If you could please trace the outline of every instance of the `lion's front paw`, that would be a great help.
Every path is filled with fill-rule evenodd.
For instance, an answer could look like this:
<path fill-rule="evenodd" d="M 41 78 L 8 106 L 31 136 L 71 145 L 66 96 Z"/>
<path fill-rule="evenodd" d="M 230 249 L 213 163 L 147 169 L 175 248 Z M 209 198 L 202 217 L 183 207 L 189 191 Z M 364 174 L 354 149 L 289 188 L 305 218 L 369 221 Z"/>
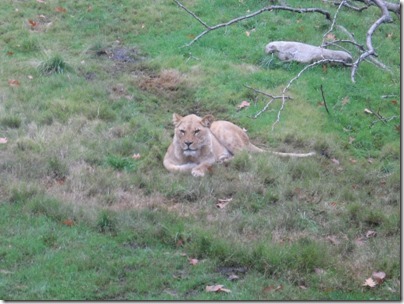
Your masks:
<path fill-rule="evenodd" d="M 191 174 L 195 177 L 201 177 L 205 175 L 205 173 L 202 169 L 194 168 L 191 172 Z"/>
<path fill-rule="evenodd" d="M 220 156 L 218 162 L 219 164 L 224 163 L 225 163 L 231 160 L 232 156 L 228 154 L 224 154 Z"/>

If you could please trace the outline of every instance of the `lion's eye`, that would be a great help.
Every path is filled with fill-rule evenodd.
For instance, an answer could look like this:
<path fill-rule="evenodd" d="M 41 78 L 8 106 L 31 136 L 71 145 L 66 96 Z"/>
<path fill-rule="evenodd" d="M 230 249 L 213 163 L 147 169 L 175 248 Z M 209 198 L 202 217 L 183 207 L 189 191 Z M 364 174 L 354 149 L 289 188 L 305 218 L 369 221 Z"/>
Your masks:
<path fill-rule="evenodd" d="M 198 129 L 194 131 L 195 136 L 196 135 L 201 131 Z"/>
<path fill-rule="evenodd" d="M 183 135 L 185 134 L 185 130 L 181 130 L 183 129 L 179 130 L 182 136 Z"/>

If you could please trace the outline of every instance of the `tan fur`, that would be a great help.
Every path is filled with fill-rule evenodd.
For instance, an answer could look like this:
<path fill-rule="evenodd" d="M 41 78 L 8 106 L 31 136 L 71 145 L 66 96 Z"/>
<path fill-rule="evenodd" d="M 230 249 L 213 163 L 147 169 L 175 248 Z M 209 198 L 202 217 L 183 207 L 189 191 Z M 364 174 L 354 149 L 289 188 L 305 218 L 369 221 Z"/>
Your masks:
<path fill-rule="evenodd" d="M 191 172 L 193 176 L 204 176 L 207 171 L 216 163 L 221 163 L 229 160 L 238 152 L 244 150 L 251 152 L 266 152 L 251 143 L 246 132 L 236 125 L 227 121 L 214 121 L 213 115 L 207 115 L 202 118 L 192 114 L 184 117 L 177 114 L 173 114 L 173 122 L 175 126 L 174 138 L 165 155 L 163 164 L 168 171 L 175 172 Z M 295 153 L 270 152 L 276 155 L 292 157 L 306 157 L 315 155 L 315 152 L 303 154 Z"/>
<path fill-rule="evenodd" d="M 241 128 L 227 121 L 214 121 L 213 115 L 207 115 L 202 118 L 192 114 L 184 117 L 177 114 L 173 114 L 173 120 L 175 127 L 175 132 L 173 141 L 169 147 L 164 158 L 164 165 L 166 169 L 172 172 L 186 172 L 191 171 L 193 176 L 203 176 L 209 169 L 212 165 L 226 161 L 232 158 L 234 154 L 244 149 L 253 152 L 262 152 L 263 150 L 251 144 L 247 135 Z"/>

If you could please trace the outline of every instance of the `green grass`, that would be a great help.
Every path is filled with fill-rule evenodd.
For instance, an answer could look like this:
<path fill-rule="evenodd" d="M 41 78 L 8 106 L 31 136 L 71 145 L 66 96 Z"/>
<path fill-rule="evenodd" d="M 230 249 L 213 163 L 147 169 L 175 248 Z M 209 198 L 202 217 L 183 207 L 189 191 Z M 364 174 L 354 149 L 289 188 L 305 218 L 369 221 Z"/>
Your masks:
<path fill-rule="evenodd" d="M 276 101 L 256 119 L 252 119 L 269 101 L 244 85 L 277 95 L 304 66 L 282 62 L 263 53 L 265 44 L 273 40 L 296 40 L 318 45 L 330 25 L 321 15 L 269 12 L 208 34 L 190 47 L 182 47 L 203 30 L 202 26 L 172 1 L 164 0 L 150 2 L 127 0 L 112 4 L 108 1 L 71 3 L 49 0 L 45 4 L 34 1 L 17 1 L 0 5 L 0 51 L 2 88 L 0 92 L 0 138 L 7 137 L 8 142 L 0 145 L 0 299 L 13 300 L 397 300 L 401 299 L 400 278 L 400 103 L 400 29 L 397 21 L 381 26 L 374 35 L 374 45 L 381 61 L 392 70 L 385 71 L 368 62 L 360 64 L 355 83 L 350 82 L 350 69 L 333 66 L 311 68 L 292 84 L 288 93 L 293 99 L 287 102 L 278 122 L 273 129 L 281 103 Z M 252 155 L 241 153 L 230 164 L 216 167 L 210 175 L 199 179 L 167 173 L 161 162 L 173 135 L 172 112 L 183 114 L 212 114 L 219 119 L 230 120 L 247 129 L 253 142 L 270 150 L 304 152 L 315 150 L 318 155 L 312 158 L 290 159 L 268 154 Z M 185 4 L 211 26 L 267 6 L 267 1 L 193 1 Z M 373 7 L 362 13 L 341 11 L 338 22 L 354 33 L 359 43 L 365 43 L 366 26 L 370 26 L 380 12 Z M 386 281 L 372 289 L 361 285 L 376 271 L 386 272 Z M 337 6 L 317 1 L 305 1 L 304 7 L 322 7 L 333 14 Z M 232 293 L 207 293 L 205 286 L 223 284 Z M 391 121 L 384 122 L 365 112 L 368 108 Z M 233 199 L 224 209 L 216 207 L 218 199 Z M 237 107 L 244 99 L 252 102 L 250 107 L 237 112 Z M 330 113 L 322 105 L 321 84 Z M 188 258 L 199 258 L 199 264 L 190 265 Z M 301 6 L 301 1 L 287 0 L 291 6 Z M 336 37 L 345 39 L 345 33 L 336 29 Z M 351 46 L 347 46 L 355 58 L 360 54 Z M 239 275 L 238 280 L 227 280 L 230 274 Z M 9 85 L 8 80 L 17 80 L 20 85 Z"/>

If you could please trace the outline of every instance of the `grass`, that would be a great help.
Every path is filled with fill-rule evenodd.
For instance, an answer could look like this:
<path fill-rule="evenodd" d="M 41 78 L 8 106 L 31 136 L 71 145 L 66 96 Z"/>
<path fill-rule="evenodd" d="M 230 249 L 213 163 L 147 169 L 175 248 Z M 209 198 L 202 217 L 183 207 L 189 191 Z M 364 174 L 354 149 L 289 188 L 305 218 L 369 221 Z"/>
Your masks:
<path fill-rule="evenodd" d="M 361 63 L 355 83 L 350 82 L 350 70 L 338 67 L 315 67 L 305 72 L 290 88 L 291 101 L 287 103 L 278 124 L 272 129 L 280 104 L 278 100 L 256 119 L 251 119 L 269 101 L 243 85 L 278 94 L 303 67 L 298 64 L 286 64 L 263 54 L 264 45 L 272 40 L 294 40 L 317 44 L 330 25 L 320 15 L 270 12 L 208 34 L 189 48 L 180 48 L 203 30 L 200 24 L 170 1 L 154 1 L 145 5 L 142 1 L 126 0 L 114 5 L 107 1 L 68 3 L 51 0 L 45 3 L 20 1 L 0 5 L 1 76 L 4 85 L 0 93 L 0 138 L 7 137 L 8 142 L 0 145 L 0 241 L 0 298 L 10 300 L 401 300 L 400 277 L 400 103 L 400 29 L 396 22 L 382 26 L 374 36 L 379 60 L 391 68 L 389 73 L 367 62 Z M 230 164 L 216 167 L 210 175 L 200 179 L 167 173 L 161 163 L 173 133 L 171 119 L 173 113 L 204 115 L 210 113 L 246 128 L 254 144 L 276 151 L 317 151 L 316 158 L 287 159 L 268 154 L 257 155 L 239 154 Z M 194 1 L 186 5 L 210 24 L 216 24 L 263 7 L 265 1 Z M 342 11 L 338 20 L 364 44 L 365 30 L 379 14 L 377 8 L 369 8 L 366 14 Z M 372 289 L 361 285 L 376 271 L 386 272 L 386 281 Z M 223 284 L 232 293 L 207 293 L 205 286 Z M 336 6 L 308 0 L 305 6 L 319 6 L 334 13 Z M 238 112 L 236 107 L 243 99 L 252 102 L 250 107 Z M 369 109 L 391 120 L 385 123 L 363 110 Z M 323 107 L 320 86 L 322 84 L 330 114 Z M 232 199 L 222 210 L 216 206 L 219 199 Z M 289 5 L 302 6 L 300 1 L 288 0 Z M 189 263 L 189 258 L 198 258 L 196 266 Z M 8 85 L 7 80 L 17 80 L 18 85 Z M 337 38 L 345 38 L 344 33 L 336 31 Z M 239 279 L 229 280 L 230 275 L 237 275 Z"/>

